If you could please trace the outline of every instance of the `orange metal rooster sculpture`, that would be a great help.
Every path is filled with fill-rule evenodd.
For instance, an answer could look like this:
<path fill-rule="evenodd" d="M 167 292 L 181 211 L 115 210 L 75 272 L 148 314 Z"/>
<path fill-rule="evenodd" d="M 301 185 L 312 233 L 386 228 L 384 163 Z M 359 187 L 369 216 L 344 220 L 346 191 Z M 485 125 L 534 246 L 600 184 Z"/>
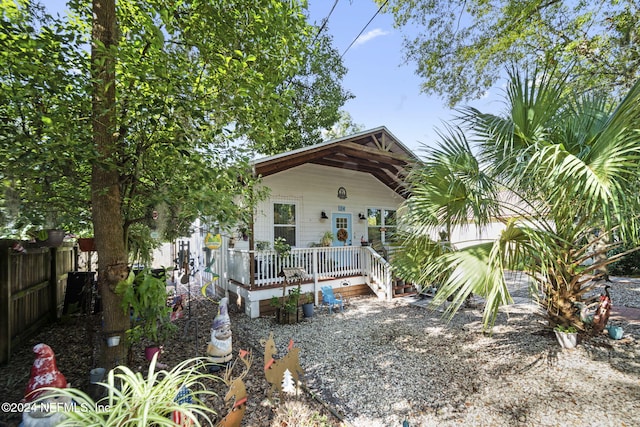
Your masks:
<path fill-rule="evenodd" d="M 604 292 L 600 297 L 599 303 L 593 319 L 593 328 L 596 333 L 601 333 L 605 328 L 609 318 L 612 305 L 611 299 L 609 291 L 610 286 L 606 284 Z"/>

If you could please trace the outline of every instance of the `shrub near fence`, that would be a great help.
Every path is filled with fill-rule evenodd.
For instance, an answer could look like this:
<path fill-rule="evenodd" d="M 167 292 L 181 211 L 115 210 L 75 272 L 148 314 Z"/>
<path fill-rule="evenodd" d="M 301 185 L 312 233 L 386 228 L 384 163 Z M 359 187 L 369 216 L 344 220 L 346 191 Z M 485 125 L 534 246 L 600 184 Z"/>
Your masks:
<path fill-rule="evenodd" d="M 0 364 L 8 363 L 12 350 L 30 337 L 42 326 L 57 319 L 63 307 L 68 272 L 74 270 L 74 246 L 66 245 L 55 248 L 27 248 L 27 253 L 18 253 L 11 249 L 12 241 L 0 241 Z"/>

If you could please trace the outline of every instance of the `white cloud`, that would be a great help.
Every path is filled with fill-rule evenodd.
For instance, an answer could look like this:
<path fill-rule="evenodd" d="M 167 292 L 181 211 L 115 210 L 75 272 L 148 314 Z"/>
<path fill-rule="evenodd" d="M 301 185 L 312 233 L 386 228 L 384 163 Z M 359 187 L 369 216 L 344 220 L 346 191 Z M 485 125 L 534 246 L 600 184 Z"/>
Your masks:
<path fill-rule="evenodd" d="M 361 45 L 375 38 L 389 34 L 390 33 L 379 28 L 375 29 L 370 31 L 358 37 L 354 44 L 354 47 Z"/>

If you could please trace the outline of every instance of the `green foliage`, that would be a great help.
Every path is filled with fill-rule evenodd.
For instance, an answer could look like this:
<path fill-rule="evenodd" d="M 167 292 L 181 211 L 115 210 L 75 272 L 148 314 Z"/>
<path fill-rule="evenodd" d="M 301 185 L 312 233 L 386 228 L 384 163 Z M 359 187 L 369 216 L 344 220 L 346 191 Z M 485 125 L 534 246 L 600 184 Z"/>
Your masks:
<path fill-rule="evenodd" d="M 612 257 L 616 255 L 624 253 L 630 250 L 634 251 L 625 255 L 619 260 L 613 263 L 608 266 L 608 271 L 611 275 L 624 276 L 636 276 L 640 275 L 640 250 L 635 250 L 635 246 L 631 245 L 622 245 L 608 252 L 608 256 Z"/>
<path fill-rule="evenodd" d="M 98 384 L 104 391 L 104 397 L 96 402 L 80 389 L 70 388 L 61 389 L 55 388 L 47 388 L 48 392 L 44 397 L 51 398 L 66 398 L 75 402 L 75 407 L 59 407 L 58 410 L 66 412 L 67 418 L 59 426 L 112 426 L 116 425 L 145 426 L 176 426 L 172 419 L 172 412 L 178 411 L 195 425 L 212 425 L 216 418 L 216 413 L 206 402 L 216 394 L 207 389 L 206 383 L 213 377 L 207 372 L 208 366 L 206 358 L 194 358 L 181 362 L 169 371 L 156 370 L 157 354 L 151 362 L 146 378 L 124 366 L 119 366 L 109 372 L 105 382 Z M 180 403 L 176 401 L 177 392 L 184 387 L 191 391 L 191 402 Z"/>
<path fill-rule="evenodd" d="M 170 321 L 171 308 L 167 306 L 166 272 L 159 277 L 155 276 L 150 270 L 146 269 L 135 274 L 131 272 L 128 279 L 119 283 L 116 292 L 122 296 L 124 314 L 132 317 L 132 327 L 127 332 L 127 338 L 130 345 L 139 342 L 144 338 L 151 340 L 154 344 L 162 344 L 177 331 L 176 325 Z"/>
<path fill-rule="evenodd" d="M 413 194 L 402 206 L 399 227 L 404 232 L 402 246 L 394 256 L 394 267 L 401 276 L 427 284 L 438 278 L 441 285 L 433 301 L 435 306 L 454 298 L 446 313 L 452 317 L 472 293 L 486 299 L 483 318 L 485 327 L 492 326 L 500 306 L 511 301 L 503 272 L 524 266 L 541 297 L 538 302 L 545 310 L 550 323 L 582 325 L 574 305 L 584 301 L 591 277 L 598 277 L 614 259 L 603 256 L 610 247 L 607 243 L 614 234 L 638 248 L 638 216 L 628 214 L 640 209 L 636 191 L 640 153 L 640 80 L 613 110 L 595 93 L 580 97 L 566 93 L 565 81 L 571 73 L 558 70 L 539 70 L 530 75 L 512 72 L 507 94 L 507 114 L 502 116 L 486 114 L 471 108 L 462 110 L 458 127 L 450 127 L 436 147 L 428 150 L 426 159 L 412 170 L 408 179 Z M 480 241 L 466 242 L 460 250 L 439 252 L 429 237 L 443 230 L 469 227 L 470 222 L 477 227 Z M 484 230 L 501 222 L 504 228 L 496 239 L 483 238 Z M 596 261 L 589 265 L 583 265 L 591 258 Z"/>
<path fill-rule="evenodd" d="M 283 307 L 286 312 L 290 313 L 294 313 L 298 307 L 301 294 L 301 291 L 299 287 L 290 290 L 288 296 L 285 300 Z"/>
<path fill-rule="evenodd" d="M 87 28 L 76 22 L 58 22 L 45 14 L 41 6 L 28 2 L 3 1 L 0 13 L 1 26 L 0 39 L 0 111 L 0 227 L 6 234 L 19 236 L 22 229 L 31 225 L 42 228 L 61 228 L 72 231 L 80 224 L 90 223 L 88 188 L 90 176 L 89 162 L 93 155 L 88 136 L 91 99 L 89 93 L 87 54 L 82 45 L 86 40 L 81 33 Z"/>
<path fill-rule="evenodd" d="M 326 231 L 322 236 L 320 240 L 320 246 L 325 247 L 330 247 L 334 239 L 334 234 L 330 231 Z"/>
<path fill-rule="evenodd" d="M 339 82 L 346 71 L 327 37 L 308 24 L 300 4 L 275 0 L 228 0 L 216 2 L 118 2 L 117 15 L 119 34 L 116 61 L 115 143 L 110 155 L 99 162 L 102 167 L 117 172 L 124 230 L 112 230 L 112 235 L 122 234 L 131 252 L 149 251 L 153 247 L 152 230 L 165 242 L 188 234 L 195 218 L 204 217 L 224 225 L 247 221 L 253 207 L 236 205 L 238 195 L 245 200 L 257 200 L 249 159 L 257 152 L 272 153 L 317 142 L 322 129 L 331 126 L 338 118 L 338 109 L 350 95 L 341 89 Z M 17 233 L 26 225 L 63 226 L 72 233 L 87 228 L 92 218 L 89 185 L 92 167 L 97 161 L 97 149 L 92 146 L 90 58 L 85 48 L 90 38 L 91 12 L 87 2 L 71 2 L 72 16 L 65 18 L 50 18 L 34 4 L 21 2 L 19 8 L 11 1 L 3 3 L 0 44 L 3 67 L 0 71 L 0 182 L 4 196 L 0 196 L 0 225 Z M 151 219 L 154 211 L 158 212 L 158 220 Z"/>
<path fill-rule="evenodd" d="M 309 304 L 314 303 L 314 298 L 313 293 L 309 292 L 308 292 L 304 294 L 303 301 L 305 304 Z"/>
<path fill-rule="evenodd" d="M 270 300 L 270 306 L 280 309 L 288 313 L 293 313 L 297 310 L 301 296 L 301 291 L 299 287 L 289 290 L 289 294 L 280 298 L 276 296 L 272 296 Z"/>
<path fill-rule="evenodd" d="M 421 288 L 437 287 L 446 280 L 446 275 L 441 272 L 435 272 L 432 274 L 425 269 L 445 253 L 453 250 L 450 244 L 443 242 L 436 242 L 426 235 L 409 235 L 399 230 L 397 238 L 404 242 L 402 247 L 393 252 L 390 260 L 394 270 L 394 274 L 399 276 Z"/>
<path fill-rule="evenodd" d="M 288 257 L 290 255 L 291 251 L 291 247 L 286 241 L 283 237 L 280 237 L 276 238 L 273 244 L 275 250 L 279 257 L 283 259 Z"/>
<path fill-rule="evenodd" d="M 264 251 L 268 250 L 270 246 L 270 242 L 266 241 L 256 241 L 255 243 L 256 249 L 260 251 Z"/>
<path fill-rule="evenodd" d="M 554 328 L 554 330 L 559 332 L 566 333 L 577 333 L 578 331 L 576 327 L 571 325 L 571 326 L 556 325 Z"/>
<path fill-rule="evenodd" d="M 447 0 L 390 0 L 386 10 L 393 14 L 398 27 L 414 24 L 421 30 L 405 36 L 404 44 L 406 60 L 416 63 L 416 72 L 423 80 L 422 91 L 445 96 L 451 106 L 461 101 L 480 98 L 501 76 L 505 65 L 516 63 L 521 67 L 547 66 L 576 64 L 574 79 L 566 84 L 577 93 L 583 93 L 585 88 L 598 89 L 613 99 L 619 97 L 632 86 L 640 76 L 640 69 L 637 65 L 640 55 L 640 34 L 637 30 L 640 22 L 640 10 L 636 2 L 628 0 L 611 0 L 600 2 L 527 1 Z M 377 0 L 380 5 L 387 1 Z"/>
<path fill-rule="evenodd" d="M 365 126 L 361 124 L 354 123 L 351 116 L 348 112 L 341 110 L 339 119 L 331 128 L 326 131 L 324 140 L 335 139 L 354 134 L 364 130 Z"/>

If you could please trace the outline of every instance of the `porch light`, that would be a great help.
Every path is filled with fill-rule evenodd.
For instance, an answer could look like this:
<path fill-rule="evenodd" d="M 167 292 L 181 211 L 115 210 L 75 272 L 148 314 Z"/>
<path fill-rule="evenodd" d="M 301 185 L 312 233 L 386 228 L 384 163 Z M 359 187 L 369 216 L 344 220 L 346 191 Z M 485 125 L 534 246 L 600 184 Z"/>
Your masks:
<path fill-rule="evenodd" d="M 364 214 L 362 213 L 360 213 L 358 214 L 359 220 L 365 220 L 366 218 Z"/>
<path fill-rule="evenodd" d="M 322 211 L 321 214 L 320 218 L 321 220 L 328 219 L 328 217 L 325 211 Z"/>

